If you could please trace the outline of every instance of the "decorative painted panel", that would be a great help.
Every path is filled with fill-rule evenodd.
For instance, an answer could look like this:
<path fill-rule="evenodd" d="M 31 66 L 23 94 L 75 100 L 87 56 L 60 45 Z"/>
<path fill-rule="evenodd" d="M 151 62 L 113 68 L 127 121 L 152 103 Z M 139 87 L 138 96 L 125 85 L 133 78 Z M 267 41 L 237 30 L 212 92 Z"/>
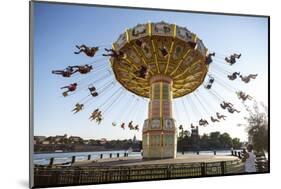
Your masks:
<path fill-rule="evenodd" d="M 160 119 L 152 119 L 151 123 L 151 127 L 154 128 L 160 128 Z"/>
<path fill-rule="evenodd" d="M 167 129 L 173 129 L 174 127 L 174 120 L 172 119 L 164 119 L 164 127 Z"/>

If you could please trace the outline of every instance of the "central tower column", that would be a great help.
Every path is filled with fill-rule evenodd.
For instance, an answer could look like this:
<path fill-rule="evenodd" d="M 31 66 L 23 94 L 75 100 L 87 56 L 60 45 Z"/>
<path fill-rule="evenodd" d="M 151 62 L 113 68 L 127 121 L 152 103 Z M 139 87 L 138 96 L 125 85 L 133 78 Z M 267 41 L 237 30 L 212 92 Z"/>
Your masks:
<path fill-rule="evenodd" d="M 172 78 L 162 75 L 155 75 L 150 80 L 150 99 L 148 111 L 148 119 L 145 120 L 143 128 L 143 136 L 142 140 L 143 152 L 143 158 L 149 159 L 168 158 L 175 158 L 177 150 L 177 131 L 175 125 L 175 121 L 172 116 Z"/>

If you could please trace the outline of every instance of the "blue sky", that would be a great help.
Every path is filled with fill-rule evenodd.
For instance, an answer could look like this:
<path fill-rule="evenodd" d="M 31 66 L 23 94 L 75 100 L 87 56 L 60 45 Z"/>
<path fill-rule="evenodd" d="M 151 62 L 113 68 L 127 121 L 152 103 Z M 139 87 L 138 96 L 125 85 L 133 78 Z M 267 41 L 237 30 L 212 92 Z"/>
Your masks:
<path fill-rule="evenodd" d="M 117 82 L 109 88 L 104 95 L 88 100 L 83 111 L 73 115 L 71 111 L 76 103 L 88 95 L 87 86 L 100 78 L 106 78 L 94 83 L 98 88 L 113 80 L 114 76 L 109 76 L 110 69 L 108 60 L 99 55 L 103 52 L 99 51 L 97 57 L 91 58 L 81 55 L 74 54 L 76 44 L 85 44 L 95 46 L 109 47 L 126 28 L 130 28 L 140 23 L 164 21 L 186 27 L 200 37 L 209 50 L 218 53 L 209 71 L 216 74 L 219 80 L 229 87 L 223 87 L 215 82 L 213 88 L 222 97 L 228 101 L 234 102 L 236 107 L 243 111 L 239 114 L 230 114 L 220 111 L 228 116 L 227 121 L 200 129 L 200 134 L 215 131 L 228 132 L 232 136 L 245 140 L 247 136 L 243 127 L 236 127 L 237 123 L 244 123 L 243 118 L 246 114 L 241 103 L 234 94 L 235 89 L 242 90 L 255 97 L 258 101 L 262 101 L 267 105 L 268 52 L 267 30 L 268 26 L 267 18 L 238 16 L 228 16 L 192 13 L 187 13 L 160 11 L 113 8 L 91 7 L 84 6 L 40 3 L 35 3 L 34 10 L 34 81 L 35 85 L 34 104 L 34 135 L 60 135 L 65 133 L 69 135 L 76 135 L 86 138 L 101 138 L 116 139 L 131 138 L 136 134 L 137 138 L 141 139 L 141 132 L 131 131 L 111 126 L 111 122 L 124 122 L 128 123 L 131 119 L 142 126 L 144 120 L 147 116 L 147 100 L 138 97 L 126 91 L 120 91 L 123 96 L 106 111 L 105 119 L 100 126 L 89 121 L 88 117 L 94 109 L 101 106 L 107 107 L 115 97 L 110 97 L 120 86 Z M 194 94 L 174 100 L 174 116 L 178 125 L 182 123 L 187 130 L 191 122 L 195 123 L 198 119 L 212 115 L 219 110 L 219 101 L 203 87 L 199 87 Z M 78 74 L 70 78 L 65 78 L 51 74 L 51 70 L 64 68 L 70 65 L 85 64 L 94 62 L 94 66 L 102 69 L 83 76 Z M 233 81 L 227 80 L 225 71 L 219 73 L 218 68 L 229 71 L 239 71 L 244 74 L 258 73 L 257 79 L 247 85 L 239 80 Z M 223 56 L 237 51 L 243 55 L 238 63 L 230 67 L 221 63 Z M 65 98 L 61 96 L 60 87 L 78 81 L 78 90 L 75 94 Z M 201 104 L 197 100 L 198 96 Z M 108 100 L 108 104 L 103 103 Z"/>

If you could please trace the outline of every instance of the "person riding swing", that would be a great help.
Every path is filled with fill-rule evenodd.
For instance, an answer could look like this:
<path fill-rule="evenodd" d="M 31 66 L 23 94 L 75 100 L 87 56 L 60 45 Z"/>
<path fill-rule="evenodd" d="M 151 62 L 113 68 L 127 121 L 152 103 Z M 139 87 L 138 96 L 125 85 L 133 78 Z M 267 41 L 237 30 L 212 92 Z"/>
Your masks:
<path fill-rule="evenodd" d="M 239 59 L 241 56 L 241 54 L 237 54 L 235 53 L 231 55 L 229 56 L 231 57 L 225 57 L 225 61 L 231 65 L 235 64 L 236 63 L 236 59 Z"/>
<path fill-rule="evenodd" d="M 74 84 L 71 84 L 67 86 L 61 87 L 61 89 L 65 89 L 66 87 L 67 91 L 65 91 L 62 93 L 64 97 L 68 96 L 68 92 L 72 92 L 76 90 L 77 88 L 77 83 L 72 83 Z"/>
<path fill-rule="evenodd" d="M 214 122 L 220 122 L 220 121 L 212 116 L 211 117 L 211 121 Z"/>
<path fill-rule="evenodd" d="M 71 67 L 73 68 L 77 68 L 74 72 L 74 73 L 79 72 L 81 74 L 86 74 L 90 72 L 93 68 L 92 65 L 91 65 L 85 64 L 87 65 L 78 66 L 80 65 L 74 66 Z"/>
<path fill-rule="evenodd" d="M 92 121 L 95 120 L 99 111 L 99 109 L 95 109 L 92 113 L 89 119 Z"/>
<path fill-rule="evenodd" d="M 223 115 L 220 115 L 219 112 L 216 112 L 216 115 L 218 119 L 223 119 L 224 121 L 227 116 Z"/>
<path fill-rule="evenodd" d="M 240 75 L 240 77 L 243 82 L 248 83 L 250 82 L 250 79 L 256 79 L 256 78 L 258 74 L 249 74 L 248 76 L 244 76 Z"/>
<path fill-rule="evenodd" d="M 201 126 L 205 126 L 209 124 L 208 121 L 201 118 L 199 121 L 199 125 Z"/>
<path fill-rule="evenodd" d="M 230 79 L 228 80 L 234 80 L 238 78 L 236 77 L 240 75 L 240 72 L 236 72 L 232 73 L 233 74 L 226 76 Z"/>
<path fill-rule="evenodd" d="M 222 109 L 231 108 L 233 107 L 233 104 L 232 103 L 223 101 L 224 102 L 220 104 L 220 105 Z"/>
<path fill-rule="evenodd" d="M 96 121 L 99 125 L 103 119 L 102 116 L 100 116 L 96 118 Z"/>
<path fill-rule="evenodd" d="M 137 125 L 133 128 L 137 131 L 139 131 L 139 125 Z"/>
<path fill-rule="evenodd" d="M 64 77 L 69 77 L 73 74 L 75 73 L 72 67 L 70 66 L 69 66 L 64 70 L 54 70 L 53 69 L 52 74 L 62 75 Z"/>
<path fill-rule="evenodd" d="M 121 125 L 121 128 L 124 129 L 125 129 L 125 125 L 124 121 Z"/>
<path fill-rule="evenodd" d="M 212 57 L 213 56 L 215 56 L 215 52 L 211 53 L 209 53 L 206 57 L 206 62 L 204 62 L 208 65 L 209 65 L 213 62 Z"/>
<path fill-rule="evenodd" d="M 147 77 L 148 73 L 148 67 L 141 65 L 140 69 L 133 73 L 136 75 L 136 76 L 144 79 Z"/>
<path fill-rule="evenodd" d="M 244 92 L 240 91 L 238 92 L 237 93 L 238 98 L 243 100 L 244 101 L 248 100 L 246 99 L 252 100 L 253 98 L 249 95 L 247 93 L 247 96 Z"/>
<path fill-rule="evenodd" d="M 109 56 L 113 58 L 120 59 L 124 57 L 125 55 L 125 53 L 121 51 L 116 51 L 113 49 L 109 49 L 105 48 L 105 51 L 109 53 L 107 54 L 102 54 L 102 56 Z"/>
<path fill-rule="evenodd" d="M 228 112 L 233 114 L 235 112 L 239 113 L 241 112 L 236 109 L 232 107 L 229 107 L 227 108 Z"/>
<path fill-rule="evenodd" d="M 77 103 L 76 102 L 75 107 L 72 111 L 73 112 L 74 110 L 74 114 L 75 114 L 83 109 L 84 105 L 82 104 Z"/>
<path fill-rule="evenodd" d="M 73 52 L 76 54 L 80 54 L 82 52 L 88 56 L 90 57 L 94 57 L 96 53 L 99 49 L 99 47 L 89 47 L 83 44 L 84 45 L 77 46 L 79 45 L 76 45 L 76 49 L 77 47 L 79 51 L 77 52 Z"/>
<path fill-rule="evenodd" d="M 159 48 L 160 51 L 163 57 L 166 57 L 168 55 L 168 51 L 164 45 L 163 47 Z"/>
<path fill-rule="evenodd" d="M 130 121 L 128 125 L 128 127 L 131 131 L 132 130 L 134 129 L 133 122 L 134 121 Z"/>
<path fill-rule="evenodd" d="M 99 124 L 100 124 L 103 119 L 101 111 L 98 111 L 96 115 L 95 121 Z"/>

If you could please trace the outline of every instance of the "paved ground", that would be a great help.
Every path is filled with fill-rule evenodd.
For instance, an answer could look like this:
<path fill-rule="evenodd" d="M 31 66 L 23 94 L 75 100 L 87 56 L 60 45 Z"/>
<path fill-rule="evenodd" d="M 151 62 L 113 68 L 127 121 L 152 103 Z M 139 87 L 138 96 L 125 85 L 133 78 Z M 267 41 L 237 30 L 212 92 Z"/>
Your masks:
<path fill-rule="evenodd" d="M 177 158 L 173 159 L 169 159 L 149 160 L 144 160 L 140 157 L 131 157 L 111 158 L 104 159 L 85 161 L 77 162 L 72 165 L 74 166 L 121 166 L 142 165 L 152 165 L 158 164 L 156 165 L 163 164 L 169 164 L 186 163 L 207 162 L 228 161 L 237 160 L 238 158 L 233 156 L 209 155 L 193 155 L 187 154 L 189 155 L 178 155 Z"/>

